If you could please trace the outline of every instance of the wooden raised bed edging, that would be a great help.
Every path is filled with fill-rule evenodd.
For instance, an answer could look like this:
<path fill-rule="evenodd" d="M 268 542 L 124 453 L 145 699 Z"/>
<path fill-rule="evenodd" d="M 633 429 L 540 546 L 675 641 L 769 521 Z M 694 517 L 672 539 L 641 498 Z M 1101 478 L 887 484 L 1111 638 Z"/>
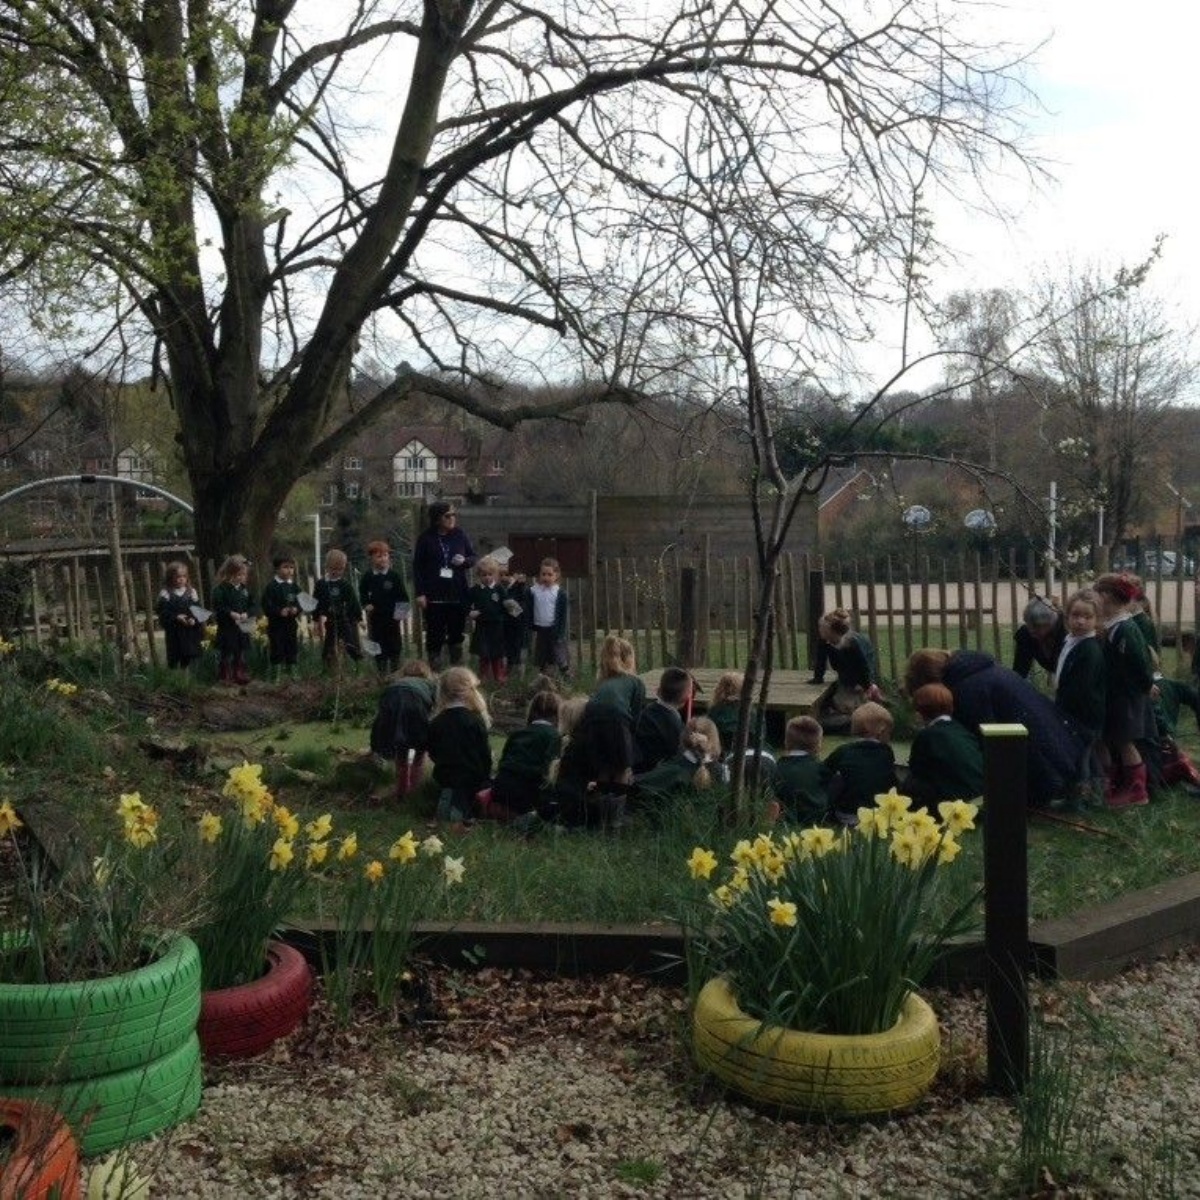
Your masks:
<path fill-rule="evenodd" d="M 521 968 L 572 976 L 625 972 L 659 978 L 667 984 L 683 980 L 683 936 L 679 926 L 607 925 L 587 923 L 461 923 L 419 923 L 420 954 L 445 966 Z M 1032 973 L 1046 979 L 1099 979 L 1113 976 L 1128 966 L 1200 942 L 1200 877 L 1200 872 L 1128 894 L 1088 911 L 1031 925 Z M 979 986 L 984 980 L 983 943 L 964 940 L 947 947 L 929 981 L 941 986 Z M 298 947 L 319 970 L 321 940 L 332 937 L 333 925 L 310 925 L 285 931 L 283 939 Z"/>

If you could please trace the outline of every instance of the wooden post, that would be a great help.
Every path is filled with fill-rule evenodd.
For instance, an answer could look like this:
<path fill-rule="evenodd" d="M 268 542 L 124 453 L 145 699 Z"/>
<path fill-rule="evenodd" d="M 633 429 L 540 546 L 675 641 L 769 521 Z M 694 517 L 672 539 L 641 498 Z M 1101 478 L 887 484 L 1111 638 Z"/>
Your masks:
<path fill-rule="evenodd" d="M 757 609 L 756 583 L 758 579 L 756 560 L 752 561 L 751 557 L 747 555 L 744 559 L 744 567 L 746 574 L 747 602 L 747 637 L 746 654 L 741 661 L 743 665 L 748 660 L 755 636 L 754 620 Z"/>
<path fill-rule="evenodd" d="M 975 649 L 982 651 L 983 645 L 983 611 L 984 607 L 982 597 L 982 559 L 981 555 L 977 549 L 974 558 L 974 608 L 976 625 L 975 636 Z"/>
<path fill-rule="evenodd" d="M 725 558 L 717 559 L 718 585 L 715 595 L 719 624 L 718 631 L 720 663 L 722 668 L 728 668 L 732 665 L 727 652 L 727 626 L 731 617 L 726 603 L 727 581 L 727 566 Z"/>
<path fill-rule="evenodd" d="M 966 570 L 964 554 L 960 551 L 957 556 L 957 581 L 958 637 L 959 649 L 966 649 L 968 642 L 968 621 L 966 599 Z"/>
<path fill-rule="evenodd" d="M 103 647 L 107 649 L 110 643 L 105 597 L 100 566 L 96 564 L 92 570 L 97 603 L 99 641 Z"/>
<path fill-rule="evenodd" d="M 713 594 L 712 579 L 711 534 L 706 532 L 703 538 L 701 568 L 699 579 L 700 592 L 699 599 L 699 617 L 698 640 L 696 652 L 697 665 L 706 666 L 709 661 L 709 644 L 711 633 L 712 601 Z"/>
<path fill-rule="evenodd" d="M 1000 561 L 997 551 L 993 550 L 991 560 L 991 612 L 993 636 L 993 653 L 997 661 L 1001 661 L 1002 649 L 1002 643 L 999 619 Z"/>
<path fill-rule="evenodd" d="M 668 589 L 663 555 L 659 557 L 657 586 L 659 590 L 661 608 L 660 621 L 660 648 L 662 658 L 665 666 L 668 653 L 669 621 Z M 698 665 L 696 636 L 698 628 L 698 621 L 693 627 L 693 643 L 690 658 L 685 665 L 690 667 Z M 676 574 L 680 579 L 680 589 L 682 589 L 681 571 L 676 558 Z M 680 620 L 682 626 L 683 617 L 681 611 Z M 693 591 L 694 602 L 697 594 Z M 651 633 L 648 629 L 648 640 Z"/>
<path fill-rule="evenodd" d="M 891 672 L 890 678 L 894 681 L 899 678 L 896 642 L 896 625 L 893 618 L 889 616 L 888 625 L 889 657 Z M 892 557 L 888 554 L 885 559 L 885 586 L 888 599 L 887 609 L 893 608 L 893 598 L 896 593 Z M 874 584 L 872 580 L 871 587 L 871 595 L 874 596 Z M 878 657 L 878 643 L 876 643 L 876 653 Z"/>
<path fill-rule="evenodd" d="M 66 636 L 68 641 L 77 641 L 74 611 L 72 600 L 72 589 L 70 567 L 64 564 L 61 569 L 63 591 L 64 617 L 63 622 L 66 628 Z"/>
<path fill-rule="evenodd" d="M 1019 1094 L 1027 1082 L 1029 1067 L 1029 1006 L 1027 973 L 1029 964 L 1027 808 L 1028 730 L 1022 725 L 982 725 L 985 770 L 983 814 L 987 1048 L 987 1077 L 989 1086 L 1004 1094 Z"/>
<path fill-rule="evenodd" d="M 155 594 L 148 562 L 143 562 L 141 566 L 142 584 L 146 607 L 144 624 L 149 651 L 150 662 L 157 668 L 161 663 L 156 636 L 155 615 Z"/>
<path fill-rule="evenodd" d="M 930 624 L 929 620 L 931 564 L 928 555 L 924 555 L 922 560 L 921 581 L 921 647 L 929 647 Z"/>
<path fill-rule="evenodd" d="M 41 616 L 41 601 L 37 568 L 30 568 L 30 587 L 32 608 L 34 643 L 40 649 L 42 645 Z"/>
<path fill-rule="evenodd" d="M 677 644 L 677 655 L 679 665 L 690 669 L 696 666 L 698 617 L 697 572 L 693 567 L 683 567 L 679 574 L 679 597 L 680 611 Z"/>
<path fill-rule="evenodd" d="M 619 556 L 616 561 L 617 620 L 617 632 L 619 637 L 625 637 L 626 633 L 625 612 L 624 578 L 623 561 Z M 630 636 L 629 641 L 635 644 L 635 636 Z"/>
<path fill-rule="evenodd" d="M 939 609 L 941 644 L 941 648 L 948 648 L 949 637 L 948 632 L 948 570 L 947 561 L 944 556 L 941 561 L 941 574 L 939 584 Z"/>
<path fill-rule="evenodd" d="M 825 579 L 823 569 L 817 568 L 809 571 L 807 579 L 807 607 L 808 615 L 807 640 L 808 670 L 815 670 L 819 652 L 819 635 L 818 630 L 820 618 L 824 613 Z"/>

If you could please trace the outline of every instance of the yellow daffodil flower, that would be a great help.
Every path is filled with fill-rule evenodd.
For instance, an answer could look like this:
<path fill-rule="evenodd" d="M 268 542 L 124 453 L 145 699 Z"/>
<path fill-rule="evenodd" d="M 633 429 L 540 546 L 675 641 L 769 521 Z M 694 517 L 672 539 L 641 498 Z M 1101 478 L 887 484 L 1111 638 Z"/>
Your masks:
<path fill-rule="evenodd" d="M 6 800 L 0 803 L 0 837 L 4 837 L 21 828 L 23 824 L 10 801 Z"/>
<path fill-rule="evenodd" d="M 750 884 L 750 874 L 748 868 L 739 865 L 734 871 L 729 880 L 728 885 L 734 892 L 739 892 L 747 890 Z"/>
<path fill-rule="evenodd" d="M 306 855 L 306 869 L 312 869 L 323 864 L 329 854 L 329 844 L 325 841 L 315 841 L 308 844 Z"/>
<path fill-rule="evenodd" d="M 942 838 L 938 847 L 938 864 L 947 864 L 953 862 L 961 851 L 961 846 L 953 836 L 947 835 Z"/>
<path fill-rule="evenodd" d="M 278 829 L 283 837 L 292 840 L 298 835 L 300 827 L 299 821 L 286 806 L 276 805 L 271 814 Z"/>
<path fill-rule="evenodd" d="M 765 879 L 772 883 L 778 883 L 785 871 L 786 861 L 781 854 L 776 853 L 760 864 L 759 870 Z"/>
<path fill-rule="evenodd" d="M 914 870 L 920 867 L 927 856 L 925 841 L 919 830 L 913 827 L 898 830 L 893 837 L 890 848 L 893 856 L 898 861 Z"/>
<path fill-rule="evenodd" d="M 136 848 L 143 849 L 157 840 L 157 833 L 158 815 L 154 810 L 147 808 L 138 811 L 133 817 L 126 821 L 125 828 L 125 836 L 127 841 Z"/>
<path fill-rule="evenodd" d="M 244 761 L 241 765 L 230 769 L 222 793 L 230 798 L 237 799 L 257 793 L 266 787 L 261 780 L 262 765 Z"/>
<path fill-rule="evenodd" d="M 730 855 L 732 861 L 739 867 L 749 867 L 755 860 L 755 854 L 752 844 L 744 839 L 737 842 Z"/>
<path fill-rule="evenodd" d="M 458 884 L 462 882 L 465 870 L 464 859 L 447 856 L 444 860 L 443 868 L 446 884 Z"/>
<path fill-rule="evenodd" d="M 325 813 L 316 819 L 308 823 L 305 827 L 305 834 L 313 842 L 322 842 L 329 836 L 333 825 L 331 814 Z"/>
<path fill-rule="evenodd" d="M 820 858 L 836 848 L 836 841 L 834 831 L 830 828 L 822 826 L 813 826 L 800 831 L 801 842 L 804 852 L 815 858 Z"/>
<path fill-rule="evenodd" d="M 722 885 L 715 889 L 710 898 L 715 905 L 724 909 L 731 907 L 735 899 L 735 892 L 731 889 L 729 885 Z"/>
<path fill-rule="evenodd" d="M 911 806 L 912 802 L 911 797 L 900 795 L 894 787 L 889 792 L 875 796 L 876 807 L 886 813 L 890 822 L 895 823 Z"/>
<path fill-rule="evenodd" d="M 215 843 L 221 835 L 222 829 L 222 820 L 220 816 L 205 810 L 199 822 L 199 830 L 202 841 L 209 844 Z"/>
<path fill-rule="evenodd" d="M 418 845 L 411 829 L 395 841 L 389 849 L 389 858 L 394 861 L 403 864 L 407 863 L 415 859 L 418 854 Z"/>
<path fill-rule="evenodd" d="M 427 857 L 436 857 L 443 853 L 444 847 L 442 842 L 436 835 L 430 835 L 423 840 L 420 847 L 422 853 Z"/>
<path fill-rule="evenodd" d="M 783 927 L 794 927 L 797 923 L 797 907 L 795 903 L 782 900 L 776 896 L 767 901 L 771 924 Z"/>
<path fill-rule="evenodd" d="M 352 832 L 344 837 L 338 851 L 337 856 L 338 861 L 344 862 L 349 861 L 355 857 L 358 851 L 357 833 Z"/>
<path fill-rule="evenodd" d="M 373 885 L 377 884 L 383 878 L 385 871 L 384 864 L 378 860 L 373 860 L 364 867 L 364 877 Z"/>
<path fill-rule="evenodd" d="M 716 856 L 708 849 L 697 846 L 693 850 L 688 861 L 689 871 L 693 879 L 709 879 L 718 864 Z"/>
<path fill-rule="evenodd" d="M 0 656 L 6 656 L 13 653 L 15 649 L 15 643 L 6 640 L 0 637 Z"/>
<path fill-rule="evenodd" d="M 287 868 L 294 859 L 294 849 L 293 842 L 283 837 L 278 837 L 272 848 L 268 865 L 271 871 L 281 871 Z"/>
<path fill-rule="evenodd" d="M 938 803 L 938 813 L 944 823 L 948 834 L 956 836 L 961 833 L 975 828 L 975 818 L 979 811 L 979 805 L 961 800 L 955 800 Z"/>
<path fill-rule="evenodd" d="M 146 807 L 141 798 L 140 793 L 121 794 L 118 801 L 118 813 L 122 819 L 128 821 L 134 813 Z"/>

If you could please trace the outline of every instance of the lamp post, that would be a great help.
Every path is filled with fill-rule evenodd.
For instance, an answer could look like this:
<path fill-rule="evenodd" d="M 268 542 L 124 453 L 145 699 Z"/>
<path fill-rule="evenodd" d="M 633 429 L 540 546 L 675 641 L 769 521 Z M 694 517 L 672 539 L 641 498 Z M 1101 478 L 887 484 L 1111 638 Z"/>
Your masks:
<path fill-rule="evenodd" d="M 314 559 L 313 570 L 315 578 L 320 578 L 322 570 L 321 515 L 319 512 L 310 515 L 314 525 Z"/>

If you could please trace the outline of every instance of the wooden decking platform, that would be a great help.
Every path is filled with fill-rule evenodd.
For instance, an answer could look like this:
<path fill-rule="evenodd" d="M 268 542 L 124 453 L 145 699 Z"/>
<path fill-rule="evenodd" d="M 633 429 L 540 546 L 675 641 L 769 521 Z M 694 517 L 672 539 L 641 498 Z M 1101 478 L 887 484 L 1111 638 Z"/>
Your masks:
<path fill-rule="evenodd" d="M 768 711 L 782 712 L 790 716 L 809 713 L 827 685 L 808 683 L 809 673 L 792 670 L 777 670 L 772 673 L 768 699 L 765 706 Z M 697 709 L 703 710 L 711 699 L 719 678 L 724 672 L 723 668 L 695 668 L 692 673 L 701 690 L 697 698 Z M 655 694 L 661 674 L 660 670 L 642 673 L 641 677 L 646 685 L 647 693 L 650 697 Z"/>

